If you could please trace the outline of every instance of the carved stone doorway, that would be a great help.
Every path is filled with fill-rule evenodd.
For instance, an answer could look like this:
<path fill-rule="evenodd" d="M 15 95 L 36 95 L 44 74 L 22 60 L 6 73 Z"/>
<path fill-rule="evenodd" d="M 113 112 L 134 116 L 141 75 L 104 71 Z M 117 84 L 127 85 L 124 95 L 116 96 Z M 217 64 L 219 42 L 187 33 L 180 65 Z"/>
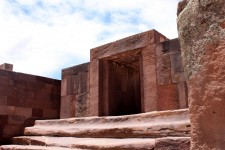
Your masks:
<path fill-rule="evenodd" d="M 100 76 L 102 80 L 100 84 L 101 88 L 100 89 L 100 93 L 99 112 L 100 116 L 110 116 L 125 115 L 141 113 L 141 102 L 140 67 L 140 53 L 139 49 L 134 51 L 131 51 L 106 58 L 100 61 Z"/>

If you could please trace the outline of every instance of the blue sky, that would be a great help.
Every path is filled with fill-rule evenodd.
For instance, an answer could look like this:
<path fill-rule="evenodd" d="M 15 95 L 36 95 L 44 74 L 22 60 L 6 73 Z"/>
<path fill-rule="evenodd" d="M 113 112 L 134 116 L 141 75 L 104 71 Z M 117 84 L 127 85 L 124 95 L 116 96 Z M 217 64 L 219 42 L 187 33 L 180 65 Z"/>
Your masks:
<path fill-rule="evenodd" d="M 83 63 L 88 62 L 90 57 L 89 53 L 91 48 L 110 42 L 141 32 L 152 29 L 156 29 L 167 37 L 172 39 L 177 37 L 176 24 L 176 12 L 178 0 L 0 0 L 0 37 L 1 41 L 0 48 L 0 63 L 12 63 L 14 66 L 14 71 L 60 79 L 62 69 Z"/>

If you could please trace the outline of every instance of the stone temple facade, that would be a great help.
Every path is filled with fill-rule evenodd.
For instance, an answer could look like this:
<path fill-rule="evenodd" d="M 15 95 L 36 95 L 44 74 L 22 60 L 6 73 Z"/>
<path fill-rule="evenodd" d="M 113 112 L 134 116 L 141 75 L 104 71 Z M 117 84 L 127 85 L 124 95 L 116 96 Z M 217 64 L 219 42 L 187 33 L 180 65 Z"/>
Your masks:
<path fill-rule="evenodd" d="M 115 116 L 142 113 L 159 110 L 174 110 L 188 107 L 187 100 L 187 89 L 184 77 L 182 64 L 180 47 L 178 39 L 169 40 L 166 37 L 155 30 L 151 30 L 146 32 L 135 35 L 95 48 L 91 49 L 91 55 L 90 62 L 62 70 L 61 107 L 60 117 L 63 118 L 92 116 Z"/>
<path fill-rule="evenodd" d="M 181 137 L 181 141 L 185 141 L 185 146 L 189 147 L 190 141 L 185 137 L 189 137 L 190 127 L 188 116 L 187 86 L 184 76 L 179 40 L 175 39 L 170 40 L 156 30 L 150 30 L 91 49 L 91 55 L 90 62 L 68 68 L 62 70 L 62 81 L 13 72 L 5 67 L 0 70 L 0 78 L 3 84 L 0 84 L 1 104 L 1 139 L 2 144 L 12 142 L 16 144 L 26 144 L 27 138 L 18 139 L 16 138 L 10 139 L 13 137 L 24 135 L 38 135 L 44 133 L 45 129 L 41 129 L 38 133 L 33 133 L 32 127 L 27 132 L 28 126 L 33 126 L 35 120 L 77 118 L 96 117 L 93 122 L 99 123 L 98 119 L 105 116 L 108 121 L 104 123 L 100 120 L 100 124 L 104 125 L 110 124 L 116 127 L 115 132 L 110 131 L 103 129 L 98 132 L 99 124 L 92 127 L 88 120 L 82 122 L 90 127 L 86 130 L 94 129 L 89 134 L 78 127 L 79 133 L 67 132 L 71 137 L 76 138 L 83 136 L 94 138 L 123 138 L 128 141 L 133 142 L 137 137 L 141 143 L 146 138 L 154 138 L 148 140 L 153 140 L 152 144 L 144 145 L 138 149 L 149 147 L 155 147 L 155 137 L 165 137 L 170 134 L 176 137 Z M 160 128 L 164 127 L 170 129 L 172 124 L 171 134 L 162 132 L 158 135 L 156 129 L 145 133 L 145 127 L 141 125 L 139 131 L 132 127 L 126 127 L 127 123 L 122 120 L 127 120 L 136 126 L 139 123 L 132 119 L 136 114 L 143 114 L 137 118 L 142 122 L 150 122 L 145 119 L 149 115 L 149 119 L 156 115 L 159 120 L 157 124 Z M 175 122 L 161 127 L 162 116 L 158 115 L 162 110 L 163 114 L 169 118 L 169 122 Z M 56 136 L 67 137 L 64 132 L 55 133 L 60 127 L 53 131 L 47 131 L 52 135 L 45 136 Z M 118 127 L 110 116 L 118 116 L 117 122 L 125 125 L 122 129 Z M 183 123 L 181 127 L 177 125 L 177 121 Z M 1 66 L 12 66 L 9 64 L 4 64 Z M 58 121 L 58 126 L 64 127 Z M 8 90 L 13 91 L 12 93 L 6 91 Z M 68 128 L 64 131 L 68 132 Z M 181 134 L 180 128 L 183 130 Z M 137 132 L 137 135 L 132 132 Z M 128 148 L 131 149 L 135 146 Z M 147 114 L 153 112 L 153 114 Z"/>
<path fill-rule="evenodd" d="M 128 37 L 91 49 L 90 62 L 62 70 L 62 81 L 31 75 L 14 72 L 11 64 L 0 64 L 0 145 L 0 149 L 7 150 L 46 150 L 53 149 L 66 150 L 70 149 L 83 150 L 187 150 L 225 150 L 225 90 L 225 62 L 225 4 L 224 0 L 183 0 L 178 5 L 178 27 L 179 39 L 170 40 L 156 30 L 151 30 Z"/>

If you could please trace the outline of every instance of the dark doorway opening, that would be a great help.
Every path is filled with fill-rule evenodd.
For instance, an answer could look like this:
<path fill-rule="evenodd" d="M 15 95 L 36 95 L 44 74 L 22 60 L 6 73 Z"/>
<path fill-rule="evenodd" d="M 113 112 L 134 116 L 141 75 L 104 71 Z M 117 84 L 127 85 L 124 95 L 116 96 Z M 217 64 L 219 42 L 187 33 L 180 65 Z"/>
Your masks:
<path fill-rule="evenodd" d="M 137 53 L 128 53 L 130 54 L 125 54 L 113 57 L 100 61 L 100 70 L 101 79 L 100 83 L 101 87 L 100 98 L 101 96 L 100 103 L 99 111 L 101 116 L 112 116 L 125 115 L 141 113 L 141 106 L 140 71 L 140 55 Z"/>

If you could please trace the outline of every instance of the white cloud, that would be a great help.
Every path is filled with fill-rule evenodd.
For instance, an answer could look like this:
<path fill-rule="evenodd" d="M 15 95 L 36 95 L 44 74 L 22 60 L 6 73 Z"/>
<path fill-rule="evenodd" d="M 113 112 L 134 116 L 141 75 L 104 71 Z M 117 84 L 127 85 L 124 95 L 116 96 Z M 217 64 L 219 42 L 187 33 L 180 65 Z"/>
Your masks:
<path fill-rule="evenodd" d="M 30 1 L 26 0 L 2 0 L 0 3 L 0 38 L 1 42 L 0 49 L 0 63 L 8 62 L 14 64 L 14 70 L 20 72 L 52 77 L 56 77 L 55 73 L 66 67 L 89 61 L 89 50 L 94 47 L 134 34 L 154 28 L 171 39 L 177 37 L 176 28 L 176 8 L 178 0 L 105 0 L 34 0 Z"/>

